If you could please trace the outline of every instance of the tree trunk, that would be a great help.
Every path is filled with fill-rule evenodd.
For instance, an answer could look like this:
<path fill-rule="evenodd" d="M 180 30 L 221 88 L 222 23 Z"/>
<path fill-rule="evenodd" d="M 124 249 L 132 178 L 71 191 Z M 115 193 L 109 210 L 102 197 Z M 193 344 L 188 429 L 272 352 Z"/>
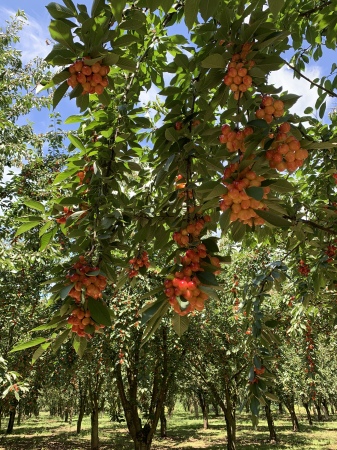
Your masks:
<path fill-rule="evenodd" d="M 22 404 L 23 403 L 19 402 L 18 407 L 17 425 L 18 426 L 22 425 L 21 424 L 22 414 L 23 407 L 22 409 Z"/>
<path fill-rule="evenodd" d="M 69 414 L 69 410 L 67 406 L 65 409 L 64 420 L 64 422 L 68 423 Z"/>
<path fill-rule="evenodd" d="M 99 448 L 99 410 L 98 405 L 94 405 L 91 412 L 91 450 L 98 450 Z"/>
<path fill-rule="evenodd" d="M 197 393 L 199 400 L 200 406 L 202 411 L 203 419 L 203 427 L 204 429 L 208 429 L 208 407 L 205 392 L 199 389 Z"/>
<path fill-rule="evenodd" d="M 306 411 L 308 421 L 310 425 L 313 425 L 311 414 L 309 406 L 310 405 L 306 402 L 302 401 L 304 407 Z"/>
<path fill-rule="evenodd" d="M 215 417 L 218 417 L 219 415 L 219 409 L 217 404 L 214 400 L 214 402 L 212 402 L 213 412 L 214 410 Z"/>
<path fill-rule="evenodd" d="M 167 437 L 167 422 L 165 414 L 165 406 L 163 405 L 160 415 L 160 437 L 165 438 Z"/>
<path fill-rule="evenodd" d="M 13 431 L 15 419 L 17 402 L 16 403 L 16 404 L 11 403 L 13 404 L 10 407 L 9 418 L 7 430 L 6 434 L 11 434 Z"/>
<path fill-rule="evenodd" d="M 81 431 L 81 428 L 82 422 L 85 412 L 85 404 L 86 404 L 84 396 L 80 396 L 79 414 L 77 422 L 77 433 L 78 435 Z"/>
<path fill-rule="evenodd" d="M 167 332 L 166 327 L 162 326 L 162 342 L 158 341 L 158 346 L 160 349 L 161 358 L 158 358 L 153 370 L 153 379 L 151 399 L 149 410 L 149 421 L 142 427 L 141 420 L 139 416 L 137 405 L 138 373 L 138 369 L 140 361 L 140 349 L 142 334 L 140 333 L 136 336 L 133 357 L 133 364 L 126 368 L 126 379 L 122 377 L 121 364 L 116 364 L 115 369 L 116 383 L 130 435 L 134 443 L 135 450 L 150 450 L 154 434 L 158 424 L 162 410 L 165 404 L 168 388 L 169 379 L 172 374 L 168 369 L 167 340 Z"/>
<path fill-rule="evenodd" d="M 325 420 L 328 420 L 329 416 L 328 404 L 327 403 L 326 399 L 322 399 L 322 407 L 325 418 Z"/>
<path fill-rule="evenodd" d="M 275 443 L 277 441 L 276 430 L 274 424 L 273 418 L 270 406 L 271 402 L 267 400 L 266 401 L 265 409 L 267 421 L 270 437 L 270 441 L 271 443 Z"/>
<path fill-rule="evenodd" d="M 134 444 L 134 450 L 150 450 L 151 448 L 151 443 L 148 444 L 144 442 L 140 441 L 136 441 Z"/>
<path fill-rule="evenodd" d="M 286 405 L 289 411 L 291 418 L 293 430 L 294 432 L 298 432 L 299 430 L 299 425 L 297 417 L 295 412 L 294 403 L 294 399 L 292 398 L 286 402 Z"/>
<path fill-rule="evenodd" d="M 283 414 L 284 413 L 283 409 L 283 405 L 281 401 L 279 404 L 279 414 Z"/>
<path fill-rule="evenodd" d="M 236 427 L 235 418 L 230 414 L 226 414 L 225 417 L 226 424 L 227 438 L 227 450 L 236 450 Z"/>
<path fill-rule="evenodd" d="M 314 401 L 314 403 L 317 413 L 317 420 L 321 422 L 322 420 L 323 422 L 323 418 L 320 405 L 320 402 Z"/>
<path fill-rule="evenodd" d="M 199 418 L 199 414 L 198 403 L 196 399 L 194 399 L 193 402 L 193 407 L 195 419 L 196 418 L 198 419 Z"/>

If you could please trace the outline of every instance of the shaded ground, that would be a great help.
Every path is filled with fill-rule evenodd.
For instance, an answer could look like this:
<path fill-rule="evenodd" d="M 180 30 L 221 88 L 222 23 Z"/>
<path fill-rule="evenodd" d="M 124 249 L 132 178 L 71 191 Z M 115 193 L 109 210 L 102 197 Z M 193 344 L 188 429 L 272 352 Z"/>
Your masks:
<path fill-rule="evenodd" d="M 300 415 L 301 429 L 299 433 L 292 433 L 289 418 L 285 415 L 276 417 L 276 425 L 279 442 L 273 445 L 268 442 L 268 429 L 263 419 L 257 430 L 253 430 L 247 416 L 241 415 L 238 422 L 238 450 L 268 449 L 281 450 L 285 449 L 308 450 L 322 449 L 327 450 L 337 450 L 337 416 L 331 417 L 329 421 L 321 423 L 315 422 L 312 427 L 306 424 L 305 417 Z M 25 420 L 20 427 L 15 426 L 13 434 L 6 436 L 3 429 L 0 433 L 0 450 L 90 450 L 90 421 L 87 416 L 83 422 L 83 431 L 77 436 L 76 431 L 76 419 L 71 425 L 63 422 L 58 418 L 50 418 L 47 413 L 42 413 L 40 417 Z M 226 443 L 225 425 L 222 418 L 210 418 L 210 426 L 208 430 L 202 430 L 202 419 L 196 419 L 188 413 L 178 410 L 168 422 L 168 439 L 162 439 L 157 437 L 153 444 L 153 450 L 170 450 L 174 449 L 189 450 L 224 450 Z M 101 450 L 133 450 L 133 445 L 126 428 L 122 425 L 110 422 L 108 416 L 101 416 L 100 421 L 100 430 Z"/>

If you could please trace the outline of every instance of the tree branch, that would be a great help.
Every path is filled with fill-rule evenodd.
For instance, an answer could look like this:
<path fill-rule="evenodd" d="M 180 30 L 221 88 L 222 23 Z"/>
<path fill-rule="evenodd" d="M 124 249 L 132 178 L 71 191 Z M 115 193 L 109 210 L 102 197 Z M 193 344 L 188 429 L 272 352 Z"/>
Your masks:
<path fill-rule="evenodd" d="M 307 11 L 304 11 L 299 13 L 299 17 L 308 17 L 312 14 L 318 11 L 319 11 L 325 7 L 328 6 L 332 3 L 330 0 L 328 0 L 317 6 Z"/>
<path fill-rule="evenodd" d="M 322 90 L 326 92 L 329 96 L 337 98 L 337 94 L 332 91 L 328 89 L 327 89 L 321 85 L 318 84 L 311 80 L 307 77 L 299 70 L 286 61 L 285 60 L 285 64 L 304 79 L 313 85 Z"/>

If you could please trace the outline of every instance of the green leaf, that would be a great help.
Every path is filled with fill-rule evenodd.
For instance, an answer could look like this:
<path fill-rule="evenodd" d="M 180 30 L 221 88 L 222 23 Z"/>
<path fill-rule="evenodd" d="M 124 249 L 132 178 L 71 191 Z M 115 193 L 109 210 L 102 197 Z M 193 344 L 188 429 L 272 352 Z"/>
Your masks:
<path fill-rule="evenodd" d="M 62 20 L 52 20 L 49 26 L 49 31 L 52 38 L 53 39 L 61 44 L 67 48 L 72 50 L 76 52 L 76 47 L 75 47 L 72 35 L 71 28 L 68 23 L 67 23 Z"/>
<path fill-rule="evenodd" d="M 39 221 L 35 221 L 27 222 L 21 225 L 18 229 L 15 235 L 15 237 L 20 235 L 33 228 L 40 224 L 42 219 Z"/>
<path fill-rule="evenodd" d="M 130 59 L 120 57 L 116 63 L 117 66 L 124 70 L 130 71 L 133 72 L 135 71 L 137 67 L 136 62 Z"/>
<path fill-rule="evenodd" d="M 194 23 L 197 21 L 197 17 L 199 6 L 200 0 L 186 0 L 184 8 L 185 22 L 186 25 L 189 30 L 193 27 Z"/>
<path fill-rule="evenodd" d="M 65 7 L 64 6 L 54 2 L 50 2 L 46 7 L 46 8 L 51 16 L 55 19 L 57 19 L 68 18 L 73 16 L 73 11 Z"/>
<path fill-rule="evenodd" d="M 217 10 L 219 6 L 219 0 L 202 0 L 200 4 L 200 13 L 205 22 L 206 21 L 214 15 Z"/>
<path fill-rule="evenodd" d="M 91 16 L 94 17 L 98 16 L 104 9 L 105 5 L 105 0 L 94 0 L 92 5 L 91 12 Z"/>
<path fill-rule="evenodd" d="M 111 66 L 117 63 L 120 57 L 121 56 L 115 53 L 110 52 L 104 57 L 103 62 L 106 65 Z"/>
<path fill-rule="evenodd" d="M 220 300 L 220 299 L 216 291 L 213 289 L 207 286 L 200 285 L 200 290 L 206 293 L 209 297 L 214 299 L 216 300 Z"/>
<path fill-rule="evenodd" d="M 80 139 L 73 135 L 74 134 L 68 133 L 68 138 L 73 145 L 77 148 L 84 152 L 86 151 L 86 150 L 83 144 Z"/>
<path fill-rule="evenodd" d="M 72 283 L 62 288 L 60 292 L 60 298 L 63 300 L 67 297 L 69 293 L 72 289 L 74 287 L 74 283 Z"/>
<path fill-rule="evenodd" d="M 266 398 L 272 401 L 280 402 L 279 398 L 274 394 L 267 391 L 264 394 Z"/>
<path fill-rule="evenodd" d="M 285 0 L 268 0 L 268 2 L 269 8 L 274 17 L 275 20 L 283 7 L 285 2 Z"/>
<path fill-rule="evenodd" d="M 105 89 L 102 94 L 99 94 L 98 97 L 99 100 L 103 105 L 108 106 L 109 106 L 111 99 L 109 94 L 106 89 Z"/>
<path fill-rule="evenodd" d="M 160 292 L 163 292 L 163 286 L 159 286 L 149 291 L 138 298 L 138 301 L 141 301 L 149 298 Z M 147 303 L 142 309 L 141 307 L 140 313 L 142 313 L 151 307 L 151 303 Z"/>
<path fill-rule="evenodd" d="M 179 135 L 176 130 L 172 127 L 165 129 L 165 137 L 168 141 L 173 142 L 177 142 L 179 138 Z"/>
<path fill-rule="evenodd" d="M 88 308 L 91 312 L 91 316 L 96 323 L 108 326 L 112 326 L 111 325 L 110 309 L 104 304 L 101 301 L 92 299 L 91 297 L 88 297 Z"/>
<path fill-rule="evenodd" d="M 39 251 L 43 251 L 49 244 L 56 234 L 58 229 L 56 228 L 58 227 L 54 227 L 53 229 L 46 233 L 42 235 L 41 239 L 40 240 L 40 246 Z"/>
<path fill-rule="evenodd" d="M 258 187 L 254 186 L 246 189 L 246 191 L 247 195 L 253 198 L 258 201 L 262 200 L 262 199 L 264 195 L 264 191 L 262 187 Z"/>
<path fill-rule="evenodd" d="M 87 345 L 87 339 L 83 337 L 79 337 L 76 335 L 73 342 L 73 346 L 77 354 L 81 357 L 82 357 L 86 349 Z"/>
<path fill-rule="evenodd" d="M 198 272 L 198 278 L 201 282 L 201 283 L 206 285 L 207 286 L 218 286 L 218 283 L 215 276 L 212 272 Z"/>
<path fill-rule="evenodd" d="M 167 312 L 169 308 L 169 302 L 167 300 L 163 303 L 161 308 L 157 310 L 156 314 L 154 314 L 148 322 L 144 331 L 142 342 L 142 346 L 146 343 L 159 327 L 162 319 Z"/>
<path fill-rule="evenodd" d="M 69 334 L 71 334 L 71 329 L 66 329 L 66 330 L 59 334 L 53 343 L 51 348 L 53 353 L 56 353 L 57 351 L 61 346 L 64 341 L 68 338 Z"/>
<path fill-rule="evenodd" d="M 78 98 L 79 96 L 82 100 L 83 99 L 88 97 L 88 95 L 81 95 L 83 91 L 83 86 L 80 84 L 79 84 L 74 88 L 72 89 L 69 95 L 69 99 Z"/>
<path fill-rule="evenodd" d="M 202 67 L 207 68 L 219 68 L 223 69 L 227 66 L 227 62 L 223 57 L 221 54 L 212 54 L 208 56 L 201 62 Z"/>
<path fill-rule="evenodd" d="M 230 222 L 231 208 L 229 208 L 221 214 L 219 223 L 221 228 L 222 232 L 226 232 L 230 224 Z"/>
<path fill-rule="evenodd" d="M 53 76 L 52 80 L 55 86 L 62 82 L 66 80 L 70 77 L 70 73 L 69 73 L 68 69 L 66 69 L 58 73 Z"/>
<path fill-rule="evenodd" d="M 123 9 L 125 8 L 127 1 L 128 0 L 120 0 L 118 1 L 110 2 L 110 7 L 116 21 L 119 23 L 121 22 L 122 18 Z"/>
<path fill-rule="evenodd" d="M 220 197 L 220 196 L 228 193 L 228 189 L 223 184 L 219 183 L 207 194 L 207 196 L 203 199 L 205 200 L 209 200 L 216 197 Z"/>
<path fill-rule="evenodd" d="M 277 191 L 275 192 L 286 193 L 293 192 L 295 188 L 288 180 L 280 178 L 281 179 L 276 180 L 276 182 L 271 183 L 270 186 L 271 189 Z M 262 186 L 264 186 L 264 182 L 262 182 Z"/>
<path fill-rule="evenodd" d="M 67 91 L 69 87 L 69 86 L 66 80 L 54 91 L 53 98 L 53 109 L 57 108 L 56 107 L 62 99 Z"/>
<path fill-rule="evenodd" d="M 276 214 L 269 211 L 259 210 L 254 210 L 256 213 L 270 224 L 277 227 L 284 228 L 288 228 L 293 224 L 281 216 Z"/>
<path fill-rule="evenodd" d="M 32 200 L 26 200 L 28 201 L 24 201 L 24 205 L 28 206 L 30 208 L 35 209 L 42 212 L 45 212 L 45 208 L 44 205 L 39 202 Z"/>
<path fill-rule="evenodd" d="M 53 184 L 56 184 L 61 183 L 61 182 L 75 174 L 78 170 L 79 169 L 75 169 L 71 170 L 68 170 L 64 172 L 59 173 L 55 178 Z"/>
<path fill-rule="evenodd" d="M 61 321 L 63 320 L 61 316 L 59 315 L 57 316 L 56 316 L 52 319 L 51 319 L 49 323 L 41 325 L 32 329 L 31 331 L 40 331 L 49 329 L 56 328 Z"/>
<path fill-rule="evenodd" d="M 47 342 L 41 345 L 41 346 L 37 348 L 32 357 L 31 365 L 32 364 L 34 364 L 37 359 L 46 351 L 51 344 L 51 342 Z"/>
<path fill-rule="evenodd" d="M 309 149 L 328 149 L 332 148 L 337 147 L 337 140 L 336 138 L 332 139 L 332 140 L 324 142 L 317 142 L 311 143 L 308 145 L 303 146 L 304 148 Z"/>
<path fill-rule="evenodd" d="M 18 344 L 11 349 L 9 353 L 11 353 L 23 350 L 28 348 L 33 347 L 42 343 L 46 341 L 46 338 L 40 337 L 38 337 L 26 342 L 22 342 Z"/>
<path fill-rule="evenodd" d="M 81 115 L 71 115 L 63 122 L 66 124 L 71 124 L 81 122 L 83 121 L 83 116 Z"/>
<path fill-rule="evenodd" d="M 239 221 L 236 221 L 232 223 L 232 227 L 231 234 L 233 240 L 237 242 L 242 240 L 246 231 L 246 225 Z"/>
<path fill-rule="evenodd" d="M 189 326 L 190 319 L 186 316 L 181 316 L 178 314 L 174 312 L 174 314 L 172 320 L 172 325 L 174 330 L 178 335 L 180 337 L 182 336 L 184 332 L 186 332 Z"/>
<path fill-rule="evenodd" d="M 219 249 L 217 243 L 217 238 L 213 237 L 209 237 L 207 238 L 202 240 L 202 242 L 206 247 L 208 252 L 212 253 L 213 254 L 219 252 Z"/>
<path fill-rule="evenodd" d="M 162 307 L 165 302 L 167 303 L 168 299 L 163 297 L 156 299 L 155 301 L 145 305 L 140 311 L 141 316 L 142 314 L 141 323 L 142 325 L 148 322 Z M 163 287 L 161 286 L 159 291 L 157 292 L 163 292 Z M 154 290 L 149 292 L 149 294 L 154 291 L 156 290 Z"/>

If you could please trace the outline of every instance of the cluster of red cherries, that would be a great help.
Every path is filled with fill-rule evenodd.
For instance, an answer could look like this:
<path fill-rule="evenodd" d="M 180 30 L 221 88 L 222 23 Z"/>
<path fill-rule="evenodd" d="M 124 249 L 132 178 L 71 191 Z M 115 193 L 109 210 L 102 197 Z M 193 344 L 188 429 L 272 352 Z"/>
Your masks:
<path fill-rule="evenodd" d="M 93 337 L 93 333 L 106 326 L 98 324 L 91 318 L 91 312 L 80 307 L 76 307 L 72 312 L 67 321 L 68 323 L 72 325 L 71 331 L 81 337 L 85 337 L 85 338 L 89 339 Z"/>
<path fill-rule="evenodd" d="M 62 224 L 66 223 L 67 218 L 72 215 L 74 211 L 65 206 L 63 208 L 63 215 L 60 217 L 56 219 L 56 222 L 60 224 Z"/>
<path fill-rule="evenodd" d="M 96 62 L 90 66 L 87 61 L 90 61 L 91 57 L 87 56 L 82 59 L 79 59 L 74 63 L 68 67 L 68 70 L 70 75 L 67 81 L 68 85 L 73 88 L 80 84 L 83 88 L 83 94 L 102 94 L 104 90 L 108 85 L 108 80 L 107 76 L 110 70 L 109 66 L 103 65 L 99 62 Z"/>
<path fill-rule="evenodd" d="M 300 274 L 304 276 L 308 276 L 310 272 L 310 268 L 308 264 L 306 264 L 304 260 L 300 260 L 299 263 L 298 270 Z"/>
<path fill-rule="evenodd" d="M 82 295 L 83 293 L 84 297 L 88 296 L 94 299 L 102 298 L 102 291 L 106 288 L 107 280 L 105 276 L 98 274 L 97 276 L 96 274 L 99 269 L 98 267 L 91 267 L 86 261 L 84 256 L 80 256 L 79 261 L 74 264 L 71 269 L 69 274 L 66 276 L 72 284 L 74 282 L 74 287 L 70 291 L 68 295 L 75 300 L 76 304 L 81 302 Z"/>
<path fill-rule="evenodd" d="M 208 255 L 206 246 L 202 243 L 195 243 L 206 223 L 212 219 L 208 215 L 198 218 L 179 231 L 174 233 L 173 238 L 180 247 L 188 247 L 184 255 L 179 257 L 182 268 L 174 273 L 172 277 L 166 279 L 164 283 L 166 295 L 170 304 L 176 313 L 183 316 L 195 310 L 200 311 L 204 309 L 205 301 L 210 297 L 202 289 L 202 284 L 198 277 L 198 273 L 204 271 L 202 266 L 204 262 L 212 265 L 215 269 L 220 267 L 220 260 L 216 257 Z M 182 309 L 179 299 L 183 302 L 188 302 L 187 307 Z M 220 273 L 216 269 L 213 274 Z"/>
<path fill-rule="evenodd" d="M 128 270 L 128 274 L 129 278 L 133 278 L 139 274 L 139 269 L 143 267 L 148 268 L 149 268 L 150 264 L 148 257 L 148 253 L 146 251 L 142 251 L 144 252 L 138 254 L 138 256 L 131 259 L 129 261 L 130 266 L 131 266 Z"/>

